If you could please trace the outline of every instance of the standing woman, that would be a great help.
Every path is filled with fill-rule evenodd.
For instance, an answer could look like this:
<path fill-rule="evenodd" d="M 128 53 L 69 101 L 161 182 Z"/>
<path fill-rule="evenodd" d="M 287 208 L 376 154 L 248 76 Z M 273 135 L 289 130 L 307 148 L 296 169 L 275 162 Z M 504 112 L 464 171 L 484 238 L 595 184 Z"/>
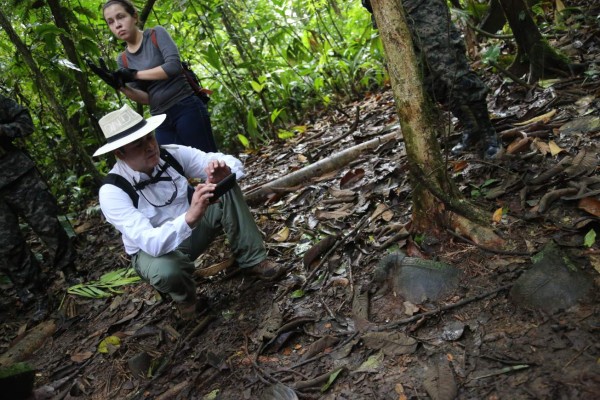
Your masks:
<path fill-rule="evenodd" d="M 121 84 L 119 90 L 132 100 L 142 104 L 149 104 L 151 115 L 166 114 L 166 120 L 156 131 L 156 137 L 159 144 L 180 144 L 194 147 L 206 152 L 216 152 L 217 148 L 213 135 L 207 108 L 203 101 L 195 94 L 183 74 L 178 50 L 173 40 L 164 28 L 159 26 L 141 31 L 137 26 L 139 15 L 131 0 L 108 0 L 103 7 L 104 18 L 114 36 L 126 43 L 126 50 L 117 57 L 118 70 L 116 76 Z"/>

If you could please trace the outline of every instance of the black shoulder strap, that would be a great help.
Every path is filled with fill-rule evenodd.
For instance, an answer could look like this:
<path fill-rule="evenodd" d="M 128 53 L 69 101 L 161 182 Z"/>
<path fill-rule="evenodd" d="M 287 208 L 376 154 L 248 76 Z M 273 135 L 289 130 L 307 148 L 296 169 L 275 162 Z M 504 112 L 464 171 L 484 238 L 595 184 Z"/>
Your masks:
<path fill-rule="evenodd" d="M 108 173 L 103 180 L 102 185 L 106 184 L 110 184 L 114 185 L 118 187 L 122 190 L 129 195 L 135 208 L 137 208 L 138 204 L 139 196 L 136 191 L 133 187 L 125 178 L 120 175 L 112 173 Z"/>
<path fill-rule="evenodd" d="M 108 173 L 104 178 L 102 184 L 111 184 L 117 186 L 126 193 L 130 197 L 135 208 L 138 208 L 139 195 L 129 181 L 120 175 L 112 173 Z M 177 171 L 181 175 L 186 178 L 183 168 L 181 165 L 169 151 L 163 148 L 160 148 L 160 158 Z M 194 189 L 188 184 L 188 202 L 191 202 L 191 196 L 193 195 Z"/>
<path fill-rule="evenodd" d="M 172 167 L 181 175 L 185 177 L 184 169 L 181 165 L 170 152 L 169 153 L 167 149 L 161 147 L 160 150 L 160 158 L 163 160 Z"/>

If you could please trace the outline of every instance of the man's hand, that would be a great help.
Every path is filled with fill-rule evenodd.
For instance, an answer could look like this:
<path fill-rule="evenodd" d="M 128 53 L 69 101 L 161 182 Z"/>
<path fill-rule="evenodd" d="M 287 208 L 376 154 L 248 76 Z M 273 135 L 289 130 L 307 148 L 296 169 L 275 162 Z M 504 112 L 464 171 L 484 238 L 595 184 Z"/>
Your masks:
<path fill-rule="evenodd" d="M 205 169 L 207 176 L 207 183 L 217 183 L 232 173 L 230 168 L 226 165 L 224 161 L 220 160 L 212 160 Z"/>
<path fill-rule="evenodd" d="M 115 76 L 121 86 L 125 86 L 126 83 L 132 82 L 136 80 L 136 75 L 138 71 L 139 70 L 127 68 L 120 68 L 115 72 Z"/>
<path fill-rule="evenodd" d="M 213 192 L 216 186 L 215 184 L 209 183 L 204 184 L 199 184 L 195 187 L 195 191 L 191 200 L 190 207 L 186 213 L 185 218 L 186 223 L 192 228 L 194 228 L 200 220 L 206 211 L 206 210 L 210 204 L 210 200 L 213 196 Z"/>
<path fill-rule="evenodd" d="M 119 82 L 115 74 L 108 69 L 102 57 L 99 57 L 99 66 L 95 64 L 88 59 L 87 58 L 86 63 L 91 70 L 105 82 L 116 90 L 117 90 L 123 85 L 119 85 Z"/>

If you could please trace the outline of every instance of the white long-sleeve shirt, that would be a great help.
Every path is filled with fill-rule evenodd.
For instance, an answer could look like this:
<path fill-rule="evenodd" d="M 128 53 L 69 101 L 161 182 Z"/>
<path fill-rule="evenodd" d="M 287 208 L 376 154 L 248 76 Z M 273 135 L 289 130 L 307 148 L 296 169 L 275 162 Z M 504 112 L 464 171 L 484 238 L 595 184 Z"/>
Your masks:
<path fill-rule="evenodd" d="M 185 221 L 185 214 L 189 207 L 187 191 L 188 183 L 171 165 L 161 176 L 173 179 L 150 184 L 138 192 L 139 196 L 138 207 L 136 209 L 129 195 L 113 184 L 104 184 L 99 191 L 100 207 L 106 219 L 121 232 L 126 253 L 132 255 L 141 250 L 156 257 L 175 250 L 183 241 L 191 235 L 192 230 Z M 167 145 L 162 147 L 166 148 L 181 165 L 186 177 L 207 179 L 205 169 L 209 162 L 216 159 L 224 161 L 236 175 L 238 180 L 245 175 L 241 161 L 232 156 L 219 153 L 206 153 L 188 146 Z M 122 176 L 133 185 L 151 178 L 144 173 L 132 170 L 125 162 L 118 160 L 110 172 Z M 154 176 L 165 161 L 161 160 L 151 175 Z M 170 204 L 165 205 L 175 193 L 175 197 Z"/>

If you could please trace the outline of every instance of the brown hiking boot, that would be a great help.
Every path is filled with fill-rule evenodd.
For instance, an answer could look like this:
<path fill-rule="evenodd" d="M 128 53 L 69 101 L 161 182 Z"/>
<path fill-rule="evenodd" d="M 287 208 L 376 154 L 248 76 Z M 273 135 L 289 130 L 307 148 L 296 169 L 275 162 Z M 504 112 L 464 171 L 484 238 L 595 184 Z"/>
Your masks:
<path fill-rule="evenodd" d="M 261 262 L 253 267 L 247 268 L 247 271 L 256 276 L 260 279 L 269 281 L 274 280 L 281 276 L 285 273 L 285 269 L 282 267 L 267 259 L 266 259 Z"/>

